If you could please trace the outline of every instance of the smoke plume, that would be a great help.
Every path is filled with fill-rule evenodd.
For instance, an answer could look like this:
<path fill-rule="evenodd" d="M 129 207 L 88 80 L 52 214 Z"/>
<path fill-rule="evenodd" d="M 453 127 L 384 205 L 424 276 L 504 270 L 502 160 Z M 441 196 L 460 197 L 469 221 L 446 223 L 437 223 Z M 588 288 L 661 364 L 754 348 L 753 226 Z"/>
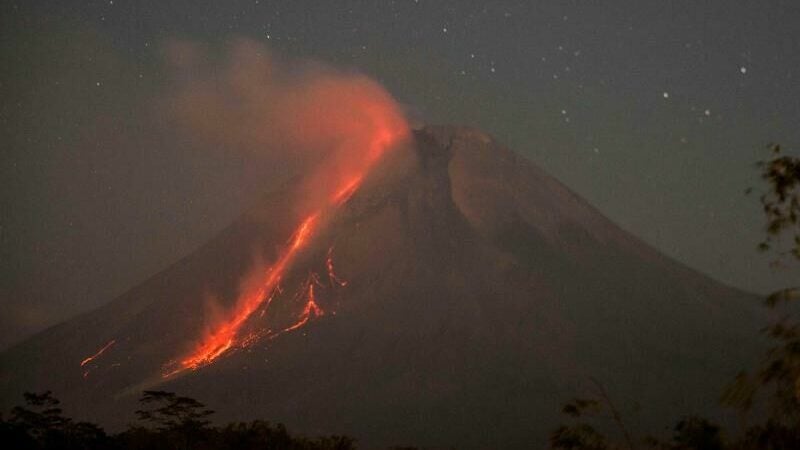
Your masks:
<path fill-rule="evenodd" d="M 265 158 L 294 169 L 302 175 L 302 186 L 293 202 L 295 211 L 288 211 L 297 223 L 285 246 L 271 262 L 255 264 L 252 273 L 243 278 L 236 300 L 228 310 L 207 319 L 208 326 L 202 335 L 193 340 L 185 353 L 166 365 L 163 376 L 168 377 L 212 363 L 230 350 L 250 346 L 256 339 L 273 338 L 305 326 L 312 318 L 324 315 L 314 291 L 315 273 L 299 289 L 304 305 L 298 315 L 281 330 L 265 328 L 244 336 L 245 325 L 255 316 L 270 314 L 270 306 L 295 260 L 314 239 L 329 217 L 355 193 L 382 155 L 406 139 L 410 131 L 399 107 L 384 89 L 365 76 L 340 71 L 315 63 L 293 63 L 280 61 L 262 46 L 247 40 L 238 40 L 232 44 L 220 63 L 214 62 L 210 52 L 197 45 L 185 42 L 170 42 L 165 53 L 175 75 L 172 93 L 165 100 L 169 118 L 178 127 L 206 143 L 213 143 L 225 151 L 242 152 L 253 158 Z"/>
<path fill-rule="evenodd" d="M 185 132 L 208 145 L 212 144 L 227 152 L 237 152 L 255 160 L 267 160 L 291 171 L 305 174 L 306 190 L 304 208 L 312 208 L 332 194 L 323 192 L 331 187 L 344 185 L 357 174 L 365 172 L 378 158 L 385 149 L 386 145 L 375 145 L 376 136 L 387 141 L 396 141 L 408 133 L 408 126 L 400 108 L 384 88 L 364 75 L 338 70 L 319 63 L 307 61 L 287 61 L 276 56 L 265 47 L 251 40 L 241 39 L 231 42 L 222 56 L 215 58 L 212 51 L 200 45 L 182 41 L 172 41 L 166 45 L 165 55 L 173 74 L 173 85 L 165 101 L 169 119 Z"/>

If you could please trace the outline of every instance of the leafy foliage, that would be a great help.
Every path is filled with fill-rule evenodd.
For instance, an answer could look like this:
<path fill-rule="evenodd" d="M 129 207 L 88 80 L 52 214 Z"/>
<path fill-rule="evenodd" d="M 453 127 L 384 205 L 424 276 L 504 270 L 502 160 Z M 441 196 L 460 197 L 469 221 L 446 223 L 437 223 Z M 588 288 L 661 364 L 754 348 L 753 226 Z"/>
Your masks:
<path fill-rule="evenodd" d="M 753 411 L 767 411 L 766 423 L 752 426 L 745 431 L 747 443 L 754 448 L 786 448 L 777 444 L 792 442 L 791 448 L 800 448 L 800 324 L 789 309 L 782 317 L 764 329 L 764 333 L 773 343 L 759 365 L 751 372 L 742 372 L 725 391 L 722 398 L 723 403 L 740 411 L 744 416 Z M 784 155 L 780 145 L 770 145 L 771 158 L 758 163 L 762 179 L 767 182 L 768 188 L 760 198 L 767 221 L 767 236 L 760 246 L 762 250 L 774 249 L 780 258 L 790 257 L 800 261 L 800 158 Z M 765 300 L 765 305 L 772 309 L 787 305 L 800 296 L 800 288 L 791 287 L 771 293 Z M 788 250 L 775 248 L 778 238 L 787 234 L 791 236 L 791 244 Z"/>
<path fill-rule="evenodd" d="M 767 220 L 766 229 L 767 233 L 766 237 L 759 245 L 759 249 L 766 250 L 773 248 L 776 241 L 782 234 L 789 234 L 793 240 L 789 249 L 779 251 L 780 256 L 790 255 L 796 258 L 800 258 L 800 215 L 800 159 L 789 155 L 785 155 L 781 146 L 777 144 L 769 145 L 771 158 L 757 163 L 762 180 L 767 181 L 768 189 L 759 197 Z"/>

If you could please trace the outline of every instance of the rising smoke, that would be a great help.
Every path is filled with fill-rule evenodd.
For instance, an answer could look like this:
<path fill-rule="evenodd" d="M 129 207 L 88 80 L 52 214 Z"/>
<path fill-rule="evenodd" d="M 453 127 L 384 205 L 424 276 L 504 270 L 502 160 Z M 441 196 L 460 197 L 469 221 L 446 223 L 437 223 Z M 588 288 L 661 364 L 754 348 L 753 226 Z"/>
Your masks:
<path fill-rule="evenodd" d="M 165 55 L 173 75 L 173 83 L 165 100 L 168 117 L 183 131 L 207 144 L 211 143 L 224 151 L 235 152 L 248 158 L 273 161 L 292 172 L 309 174 L 305 179 L 308 184 L 303 207 L 313 208 L 317 202 L 326 200 L 325 187 L 339 186 L 355 174 L 364 172 L 384 151 L 371 145 L 375 137 L 382 134 L 396 136 L 406 134 L 408 127 L 400 106 L 378 83 L 361 74 L 342 71 L 317 62 L 305 61 L 288 61 L 277 56 L 264 46 L 248 39 L 239 39 L 230 43 L 220 58 L 203 46 L 183 41 L 172 41 L 166 45 Z"/>
<path fill-rule="evenodd" d="M 163 376 L 168 377 L 212 363 L 230 350 L 251 345 L 258 339 L 275 337 L 305 326 L 312 318 L 325 314 L 315 297 L 314 282 L 319 283 L 316 274 L 299 288 L 303 304 L 298 315 L 281 330 L 264 329 L 244 336 L 243 330 L 252 317 L 270 314 L 270 306 L 295 260 L 309 245 L 331 217 L 359 188 L 381 157 L 407 139 L 409 129 L 400 107 L 382 87 L 365 76 L 339 71 L 316 63 L 280 61 L 265 48 L 249 40 L 238 40 L 232 43 L 220 62 L 214 61 L 210 52 L 197 45 L 185 42 L 171 42 L 166 49 L 167 60 L 174 71 L 174 85 L 164 101 L 168 117 L 177 127 L 201 140 L 215 144 L 226 151 L 243 152 L 251 158 L 264 158 L 285 164 L 301 174 L 302 185 L 292 202 L 294 211 L 286 211 L 297 222 L 294 231 L 273 261 L 259 262 L 243 277 L 238 296 L 230 309 L 207 316 L 207 329 L 189 344 L 186 351 L 165 365 Z M 329 252 L 327 267 L 333 273 Z"/>

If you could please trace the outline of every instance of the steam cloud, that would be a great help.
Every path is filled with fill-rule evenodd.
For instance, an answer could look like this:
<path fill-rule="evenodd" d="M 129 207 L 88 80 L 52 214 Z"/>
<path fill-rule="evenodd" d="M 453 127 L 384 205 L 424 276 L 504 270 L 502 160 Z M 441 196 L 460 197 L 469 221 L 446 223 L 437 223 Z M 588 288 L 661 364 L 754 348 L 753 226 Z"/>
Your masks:
<path fill-rule="evenodd" d="M 245 38 L 232 41 L 221 59 L 214 60 L 210 50 L 200 45 L 183 41 L 171 41 L 166 46 L 165 55 L 174 75 L 173 86 L 165 101 L 169 117 L 177 126 L 203 142 L 215 144 L 226 151 L 244 152 L 247 157 L 269 159 L 298 171 L 310 173 L 306 178 L 307 188 L 314 192 L 325 191 L 324 186 L 337 186 L 353 174 L 365 171 L 379 155 L 371 153 L 371 145 L 377 135 L 389 133 L 394 137 L 406 134 L 408 127 L 400 107 L 380 85 L 363 75 L 342 71 L 314 62 L 292 62 L 281 60 L 260 44 Z"/>

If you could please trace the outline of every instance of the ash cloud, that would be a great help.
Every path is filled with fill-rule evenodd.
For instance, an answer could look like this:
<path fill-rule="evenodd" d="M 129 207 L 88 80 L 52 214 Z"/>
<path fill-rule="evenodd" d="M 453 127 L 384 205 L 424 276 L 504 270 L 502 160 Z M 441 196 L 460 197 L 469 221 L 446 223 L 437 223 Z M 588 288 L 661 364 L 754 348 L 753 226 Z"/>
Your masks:
<path fill-rule="evenodd" d="M 238 39 L 229 43 L 221 54 L 199 44 L 185 41 L 170 41 L 165 46 L 164 55 L 173 75 L 169 92 L 162 102 L 167 121 L 205 146 L 212 145 L 242 157 L 280 165 L 287 173 L 306 173 L 307 191 L 324 191 L 326 186 L 335 185 L 355 170 L 360 170 L 377 155 L 369 155 L 370 144 L 377 134 L 389 130 L 397 134 L 407 133 L 408 127 L 401 108 L 384 88 L 366 76 L 353 72 L 344 71 L 313 61 L 291 61 L 276 55 L 263 45 L 247 39 Z"/>

